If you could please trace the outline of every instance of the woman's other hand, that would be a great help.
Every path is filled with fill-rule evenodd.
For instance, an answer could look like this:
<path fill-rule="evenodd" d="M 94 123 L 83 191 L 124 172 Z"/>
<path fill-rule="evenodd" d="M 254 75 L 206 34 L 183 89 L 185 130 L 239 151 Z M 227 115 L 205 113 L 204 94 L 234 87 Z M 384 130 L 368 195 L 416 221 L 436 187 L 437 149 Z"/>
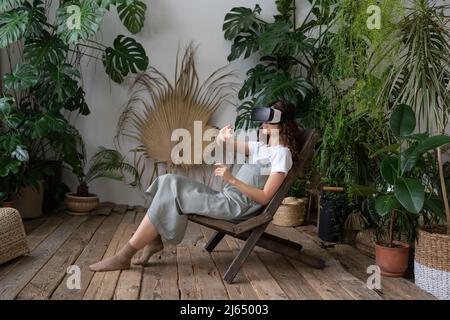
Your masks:
<path fill-rule="evenodd" d="M 233 177 L 228 167 L 225 165 L 221 163 L 217 163 L 216 165 L 215 163 L 216 168 L 214 172 L 215 176 L 221 176 L 224 181 L 229 182 Z"/>

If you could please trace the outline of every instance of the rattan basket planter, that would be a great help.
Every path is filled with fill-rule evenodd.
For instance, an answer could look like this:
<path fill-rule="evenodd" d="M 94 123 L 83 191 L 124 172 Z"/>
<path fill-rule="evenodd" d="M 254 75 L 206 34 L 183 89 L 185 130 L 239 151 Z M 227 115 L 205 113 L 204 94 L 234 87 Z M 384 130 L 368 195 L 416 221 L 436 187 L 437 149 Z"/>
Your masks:
<path fill-rule="evenodd" d="M 20 213 L 15 208 L 0 208 L 0 264 L 2 264 L 25 254 L 29 253 L 29 248 L 26 240 L 26 236 Z"/>
<path fill-rule="evenodd" d="M 272 223 L 277 226 L 292 227 L 298 226 L 303 224 L 305 219 L 305 209 L 307 202 L 307 198 L 286 197 L 283 201 L 274 215 Z"/>
<path fill-rule="evenodd" d="M 450 300 L 450 235 L 446 235 L 446 226 L 440 225 L 436 225 L 429 229 L 418 229 L 417 236 L 414 263 L 415 282 L 417 286 L 430 293 L 439 299 L 446 300 Z"/>

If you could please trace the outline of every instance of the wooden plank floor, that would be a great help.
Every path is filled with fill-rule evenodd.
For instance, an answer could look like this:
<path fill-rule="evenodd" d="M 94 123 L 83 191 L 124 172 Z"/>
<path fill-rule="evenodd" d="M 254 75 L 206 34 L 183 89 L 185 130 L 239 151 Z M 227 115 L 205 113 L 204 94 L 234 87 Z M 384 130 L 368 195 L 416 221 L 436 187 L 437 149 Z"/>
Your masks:
<path fill-rule="evenodd" d="M 327 267 L 323 270 L 312 269 L 299 262 L 257 247 L 244 265 L 231 286 L 221 279 L 243 242 L 227 236 L 211 254 L 202 249 L 213 230 L 190 222 L 183 242 L 177 246 L 166 246 L 163 252 L 151 258 L 146 267 L 134 266 L 129 270 L 99 273 L 91 272 L 88 267 L 91 263 L 112 255 L 127 242 L 145 215 L 143 208 L 117 204 L 110 210 L 100 210 L 106 215 L 93 215 L 81 217 L 69 216 L 63 212 L 35 220 L 24 221 L 31 253 L 0 266 L 0 299 L 139 299 L 146 300 L 169 299 L 231 299 L 235 300 L 272 299 L 282 300 L 333 299 L 355 300 L 362 299 L 378 300 L 383 299 L 433 299 L 431 295 L 425 293 L 408 280 L 382 278 L 382 290 L 369 290 L 365 284 L 368 276 L 365 272 L 368 265 L 374 264 L 373 260 L 361 254 L 353 247 L 340 245 L 325 249 L 320 246 L 320 241 L 309 228 L 283 228 L 270 226 L 269 232 L 301 243 L 306 251 L 325 260 Z M 74 265 L 79 267 L 81 277 L 80 288 L 68 289 L 71 277 L 66 270 Z"/>

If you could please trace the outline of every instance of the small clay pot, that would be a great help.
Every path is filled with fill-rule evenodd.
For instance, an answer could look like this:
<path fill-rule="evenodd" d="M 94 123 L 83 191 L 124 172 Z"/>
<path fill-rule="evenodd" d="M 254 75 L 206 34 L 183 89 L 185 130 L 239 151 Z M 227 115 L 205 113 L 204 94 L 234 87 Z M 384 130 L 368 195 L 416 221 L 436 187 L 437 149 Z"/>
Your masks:
<path fill-rule="evenodd" d="M 408 266 L 410 245 L 399 241 L 393 241 L 394 246 L 389 248 L 388 243 L 384 242 L 377 242 L 375 246 L 376 260 L 376 264 L 380 267 L 382 276 L 393 277 L 402 277 L 405 273 Z"/>
<path fill-rule="evenodd" d="M 91 194 L 87 197 L 82 197 L 76 196 L 76 193 L 67 193 L 65 199 L 65 203 L 67 207 L 67 213 L 71 215 L 88 215 L 91 211 L 96 209 L 99 204 L 99 200 L 98 196 Z"/>

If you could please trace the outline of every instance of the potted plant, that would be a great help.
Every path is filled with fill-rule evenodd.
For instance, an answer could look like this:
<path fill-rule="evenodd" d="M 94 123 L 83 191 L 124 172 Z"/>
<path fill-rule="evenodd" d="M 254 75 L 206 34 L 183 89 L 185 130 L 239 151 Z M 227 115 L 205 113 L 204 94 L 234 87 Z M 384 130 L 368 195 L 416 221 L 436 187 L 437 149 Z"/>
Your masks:
<path fill-rule="evenodd" d="M 138 171 L 130 164 L 126 163 L 123 157 L 118 151 L 101 147 L 97 151 L 88 162 L 86 158 L 86 152 L 83 143 L 80 141 L 79 161 L 71 163 L 73 173 L 77 176 L 78 182 L 77 192 L 71 192 L 66 194 L 65 201 L 67 208 L 67 213 L 74 215 L 85 215 L 99 206 L 99 199 L 97 195 L 90 193 L 88 185 L 93 181 L 100 178 L 108 178 L 120 181 L 124 181 L 126 172 L 132 175 L 134 180 L 129 185 L 136 186 L 139 184 L 140 176 Z"/>
<path fill-rule="evenodd" d="M 399 141 L 380 150 L 375 154 L 386 153 L 381 163 L 380 172 L 385 185 L 384 190 L 379 193 L 375 201 L 375 208 L 377 213 L 389 221 L 388 241 L 379 241 L 376 245 L 376 262 L 381 269 L 382 275 L 395 277 L 402 276 L 407 269 L 410 244 L 394 240 L 394 232 L 397 228 L 399 236 L 404 232 L 412 242 L 415 235 L 415 230 L 419 222 L 419 215 L 424 212 L 434 212 L 436 205 L 436 195 L 435 191 L 426 175 L 426 169 L 433 160 L 429 152 L 440 146 L 450 142 L 450 137 L 445 135 L 430 136 L 426 133 L 412 134 L 416 126 L 416 120 L 414 112 L 408 105 L 400 104 L 392 112 L 389 125 L 393 135 Z M 423 216 L 423 221 L 429 221 L 428 216 Z"/>
<path fill-rule="evenodd" d="M 14 207 L 19 210 L 23 218 L 34 218 L 42 215 L 44 183 L 45 178 L 54 175 L 52 168 L 46 160 L 50 156 L 58 156 L 68 163 L 73 162 L 77 154 L 76 144 L 79 137 L 78 131 L 61 115 L 57 113 L 45 112 L 33 106 L 27 98 L 23 97 L 18 102 L 10 96 L 0 97 L 0 171 L 1 183 L 0 190 L 4 199 L 15 200 Z"/>

